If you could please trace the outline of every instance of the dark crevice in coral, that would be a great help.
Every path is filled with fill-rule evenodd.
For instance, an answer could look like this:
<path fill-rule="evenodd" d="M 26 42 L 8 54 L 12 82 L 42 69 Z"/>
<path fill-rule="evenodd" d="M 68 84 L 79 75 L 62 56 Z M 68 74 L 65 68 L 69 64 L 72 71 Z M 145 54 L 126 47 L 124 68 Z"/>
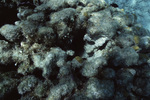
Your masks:
<path fill-rule="evenodd" d="M 17 17 L 17 12 L 18 12 L 16 7 L 11 8 L 7 7 L 0 6 L 0 16 L 1 14 L 0 18 L 1 16 L 0 21 L 0 27 L 6 24 L 14 24 L 14 22 L 19 20 Z"/>
<path fill-rule="evenodd" d="M 55 66 L 53 69 L 51 74 L 49 78 L 47 79 L 50 79 L 53 83 L 55 85 L 59 83 L 58 75 L 59 71 L 59 67 Z"/>
<path fill-rule="evenodd" d="M 137 69 L 141 70 L 140 71 L 144 68 L 142 67 L 148 64 L 145 64 L 147 63 L 140 65 L 134 65 L 130 66 L 130 68 Z"/>
<path fill-rule="evenodd" d="M 70 47 L 74 52 L 75 50 L 75 56 L 79 56 L 82 55 L 82 54 L 84 50 L 85 40 L 84 42 L 83 38 L 86 32 L 86 30 L 78 30 L 73 32 L 74 36 L 72 43 Z"/>
<path fill-rule="evenodd" d="M 0 72 L 6 72 L 13 71 L 17 71 L 17 68 L 19 67 L 15 66 L 15 63 L 10 63 L 6 65 L 0 64 L 1 68 L 0 66 Z"/>
<path fill-rule="evenodd" d="M 13 42 L 11 43 L 19 43 L 19 45 L 21 41 L 25 40 L 23 36 L 21 35 L 20 37 Z M 19 34 L 21 34 L 20 32 Z"/>
<path fill-rule="evenodd" d="M 122 67 L 123 66 L 114 66 L 113 61 L 112 60 L 114 59 L 109 59 L 108 62 L 107 66 L 104 67 L 107 68 L 111 68 L 115 70 L 116 71 L 120 70 Z"/>
<path fill-rule="evenodd" d="M 5 40 L 5 41 L 9 42 L 5 37 L 0 34 L 0 40 Z"/>
<path fill-rule="evenodd" d="M 108 66 L 105 66 L 99 70 L 97 75 L 96 76 L 97 78 L 101 80 L 102 78 L 103 80 L 103 76 L 101 75 L 102 71 Z"/>
<path fill-rule="evenodd" d="M 0 100 L 17 100 L 22 96 L 18 94 L 17 86 L 18 86 L 19 81 L 22 76 L 22 75 L 16 73 L 18 72 L 12 71 L 8 71 L 10 72 L 1 73 L 0 76 L 0 83 L 2 86 L 2 88 L 0 90 Z M 10 85 L 9 82 L 12 82 Z M 12 79 L 13 81 L 14 82 L 11 81 Z"/>
<path fill-rule="evenodd" d="M 80 71 L 82 70 L 79 68 L 75 69 L 72 73 L 73 73 L 73 78 L 77 85 L 77 89 L 79 90 L 83 89 L 84 83 L 86 83 L 88 80 L 88 78 L 83 76 Z"/>
<path fill-rule="evenodd" d="M 113 7 L 115 8 L 119 7 L 116 3 L 112 3 L 112 4 L 109 5 Z"/>
<path fill-rule="evenodd" d="M 128 27 L 132 27 L 134 25 L 130 24 L 129 23 Z"/>
<path fill-rule="evenodd" d="M 140 52 L 140 54 L 145 54 L 149 53 L 149 51 L 144 49 L 142 49 L 138 52 Z"/>
<path fill-rule="evenodd" d="M 4 95 L 4 97 L 0 97 L 0 100 L 19 100 L 20 97 L 21 99 L 21 95 L 19 94 L 18 93 L 17 87 L 15 88 L 10 92 L 9 93 Z"/>
<path fill-rule="evenodd" d="M 87 41 L 88 44 L 93 45 L 96 43 L 93 41 Z"/>
<path fill-rule="evenodd" d="M 118 93 L 117 89 L 114 89 L 114 97 L 113 95 L 112 100 L 115 100 L 115 95 L 117 95 L 117 91 Z M 114 87 L 117 88 L 118 88 L 118 85 L 116 81 L 114 79 Z"/>
<path fill-rule="evenodd" d="M 56 44 L 53 44 L 57 47 L 59 47 L 63 50 L 65 50 L 65 51 L 70 49 L 70 46 L 72 42 L 69 40 L 72 40 L 72 36 L 67 36 L 63 38 L 59 39 L 61 38 L 57 35 L 59 34 L 56 35 L 56 41 L 57 39 Z M 57 30 L 54 26 L 53 30 L 54 29 L 54 33 L 57 33 L 55 30 Z"/>
<path fill-rule="evenodd" d="M 83 3 L 81 2 L 79 2 L 78 5 L 79 6 L 85 7 Z"/>
<path fill-rule="evenodd" d="M 4 74 L 8 77 L 15 79 L 19 79 L 24 76 L 21 74 L 19 74 L 15 71 L 10 71 L 8 72 L 2 73 Z"/>
<path fill-rule="evenodd" d="M 82 55 L 83 51 L 84 51 L 84 47 L 85 41 L 84 42 L 83 38 L 86 32 L 86 30 L 74 30 L 69 34 L 71 35 L 64 38 L 66 39 L 59 39 L 57 35 L 57 39 L 60 41 L 57 41 L 56 46 L 58 46 L 62 49 L 66 51 L 67 50 L 71 50 L 75 51 L 75 55 L 72 57 L 75 58 L 73 57 Z M 72 35 L 75 37 L 70 36 Z"/>
<path fill-rule="evenodd" d="M 33 75 L 39 79 L 42 80 L 46 79 L 42 76 L 42 72 L 44 72 L 40 69 L 36 68 L 33 72 L 32 75 Z"/>
<path fill-rule="evenodd" d="M 92 57 L 94 54 L 94 52 L 90 52 L 89 54 L 88 52 L 89 57 Z"/>
<path fill-rule="evenodd" d="M 74 59 L 74 56 L 67 56 L 67 61 L 70 61 Z"/>
<path fill-rule="evenodd" d="M 44 14 L 45 14 L 45 20 L 44 18 L 45 22 L 47 21 L 50 21 L 50 17 L 49 16 L 51 12 L 52 14 L 52 11 L 46 10 Z M 43 26 L 46 26 L 46 22 L 45 25 Z"/>
<path fill-rule="evenodd" d="M 66 50 L 65 51 L 70 49 L 71 41 L 70 42 L 71 36 L 69 40 L 69 37 L 65 39 L 57 39 L 59 40 L 56 45 L 56 47 L 59 46 L 62 50 Z"/>
<path fill-rule="evenodd" d="M 13 44 L 14 43 L 8 40 L 3 36 L 0 34 L 0 40 L 3 40 L 8 42 L 9 43 Z"/>
<path fill-rule="evenodd" d="M 122 28 L 118 28 L 116 31 L 116 35 L 111 39 L 114 39 L 120 35 L 122 33 L 124 33 Z M 116 37 L 115 38 L 115 36 L 116 36 Z"/>
<path fill-rule="evenodd" d="M 106 49 L 104 48 L 108 45 L 106 44 L 110 41 L 106 41 L 103 45 L 99 47 L 99 51 L 100 50 Z"/>

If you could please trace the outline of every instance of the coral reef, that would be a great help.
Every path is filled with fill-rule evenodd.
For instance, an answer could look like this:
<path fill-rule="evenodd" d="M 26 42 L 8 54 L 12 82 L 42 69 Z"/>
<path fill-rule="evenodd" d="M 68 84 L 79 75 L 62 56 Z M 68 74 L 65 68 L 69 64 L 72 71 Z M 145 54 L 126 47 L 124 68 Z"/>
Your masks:
<path fill-rule="evenodd" d="M 14 9 L 14 14 L 16 15 L 17 19 L 10 23 L 5 20 L 0 23 L 0 99 L 5 100 L 111 100 L 145 100 L 150 98 L 150 77 L 149 73 L 150 63 L 150 32 L 142 27 L 136 20 L 137 20 L 136 16 L 132 13 L 126 12 L 122 9 L 117 8 L 117 5 L 113 4 L 109 5 L 103 0 L 11 0 L 13 1 L 5 0 L 1 0 L 0 8 L 5 8 Z M 5 13 L 0 9 L 0 13 Z"/>

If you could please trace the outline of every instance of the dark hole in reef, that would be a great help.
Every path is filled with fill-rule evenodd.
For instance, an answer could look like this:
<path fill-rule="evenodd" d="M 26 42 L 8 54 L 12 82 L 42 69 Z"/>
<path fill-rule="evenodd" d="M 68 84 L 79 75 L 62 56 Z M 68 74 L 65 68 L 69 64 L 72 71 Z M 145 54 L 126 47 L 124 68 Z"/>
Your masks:
<path fill-rule="evenodd" d="M 3 75 L 7 77 L 9 77 L 15 79 L 19 79 L 24 76 L 21 74 L 19 74 L 15 71 L 7 71 L 9 72 L 4 72 L 3 74 L 3 71 L 0 75 L 1 75 L 3 76 Z M 4 79 L 0 80 L 1 81 Z M 4 78 L 6 77 L 2 77 Z M 1 77 L 2 76 L 0 76 L 0 77 Z"/>
<path fill-rule="evenodd" d="M 71 60 L 76 56 L 78 56 L 82 55 L 82 54 L 84 50 L 84 46 L 85 42 L 84 43 L 83 38 L 86 32 L 86 30 L 73 30 L 70 34 L 74 36 L 70 36 L 66 38 L 63 40 L 61 40 L 57 41 L 56 46 L 58 46 L 62 49 L 66 51 L 67 50 L 71 50 L 75 51 L 75 52 L 74 56 L 66 58 L 69 60 Z M 72 43 L 71 41 L 72 39 Z"/>
<path fill-rule="evenodd" d="M 0 72 L 4 72 L 13 71 L 17 71 L 17 68 L 19 67 L 15 66 L 15 63 L 10 63 L 6 65 L 0 64 Z"/>
<path fill-rule="evenodd" d="M 7 94 L 6 94 L 2 97 L 0 97 L 0 100 L 19 100 L 21 97 L 20 93 L 19 95 L 18 92 L 17 87 L 12 90 L 12 91 Z"/>
<path fill-rule="evenodd" d="M 15 40 L 16 43 L 20 43 L 21 41 L 25 40 L 22 34 L 18 39 Z M 21 32 L 20 33 L 21 35 Z M 12 41 L 12 43 L 13 43 L 13 42 Z"/>
<path fill-rule="evenodd" d="M 0 40 L 4 40 L 7 41 L 5 37 L 0 34 Z"/>
<path fill-rule="evenodd" d="M 58 35 L 55 37 L 59 40 L 57 40 L 55 46 L 57 47 L 58 45 L 61 49 L 67 51 L 65 50 L 70 50 L 70 46 L 72 42 L 71 42 L 72 40 L 72 36 L 70 35 L 66 37 L 59 39 Z M 54 29 L 55 31 L 55 28 Z"/>
<path fill-rule="evenodd" d="M 5 37 L 0 34 L 0 40 L 3 40 L 8 42 L 9 43 L 13 43 L 9 41 L 5 38 Z"/>
<path fill-rule="evenodd" d="M 75 56 L 67 56 L 67 61 L 71 61 L 74 57 Z"/>
<path fill-rule="evenodd" d="M 114 66 L 113 59 L 114 58 L 110 58 L 109 60 L 108 58 L 108 62 L 107 66 L 104 67 L 107 68 L 111 68 L 115 70 L 116 71 L 120 70 L 122 67 L 123 66 Z"/>
<path fill-rule="evenodd" d="M 131 27 L 134 25 L 130 24 L 127 26 Z"/>
<path fill-rule="evenodd" d="M 81 2 L 79 2 L 78 6 L 82 6 L 85 7 L 83 3 Z"/>
<path fill-rule="evenodd" d="M 43 71 L 40 69 L 36 68 L 33 72 L 32 75 L 33 75 L 39 79 L 42 80 L 44 80 L 44 76 L 43 78 L 42 73 Z"/>
<path fill-rule="evenodd" d="M 70 47 L 74 52 L 75 50 L 75 57 L 77 55 L 78 56 L 82 55 L 83 51 L 84 51 L 84 47 L 85 41 L 84 43 L 83 38 L 86 32 L 86 30 L 76 30 L 78 31 L 73 31 L 74 37 L 72 43 Z"/>
<path fill-rule="evenodd" d="M 72 71 L 74 80 L 77 84 L 77 89 L 80 90 L 83 88 L 84 83 L 86 83 L 88 79 L 89 78 L 84 77 L 86 76 L 81 75 L 81 71 L 80 73 L 81 69 L 82 68 L 79 68 L 75 69 L 73 72 Z"/>
<path fill-rule="evenodd" d="M 10 8 L 6 6 L 0 6 L 0 27 L 6 24 L 14 24 L 15 21 L 19 20 L 17 17 L 17 11 L 18 13 L 17 8 L 17 7 Z"/>
<path fill-rule="evenodd" d="M 59 67 L 55 66 L 52 70 L 52 72 L 49 78 L 49 81 L 50 79 L 53 83 L 55 85 L 59 83 L 59 80 L 57 76 L 59 72 Z"/>
<path fill-rule="evenodd" d="M 113 7 L 115 8 L 119 7 L 116 3 L 112 3 L 112 4 L 109 5 Z"/>

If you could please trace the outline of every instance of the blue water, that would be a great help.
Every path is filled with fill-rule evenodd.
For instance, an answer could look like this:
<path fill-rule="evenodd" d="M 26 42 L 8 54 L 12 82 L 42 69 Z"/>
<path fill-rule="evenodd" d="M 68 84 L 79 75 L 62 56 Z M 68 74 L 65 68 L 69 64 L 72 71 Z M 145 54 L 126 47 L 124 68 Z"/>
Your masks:
<path fill-rule="evenodd" d="M 135 13 L 137 16 L 137 22 L 141 24 L 142 26 L 150 31 L 150 0 L 105 0 L 106 2 L 110 4 L 112 3 L 116 3 L 119 7 L 119 8 L 123 8 L 124 10 L 128 12 Z"/>

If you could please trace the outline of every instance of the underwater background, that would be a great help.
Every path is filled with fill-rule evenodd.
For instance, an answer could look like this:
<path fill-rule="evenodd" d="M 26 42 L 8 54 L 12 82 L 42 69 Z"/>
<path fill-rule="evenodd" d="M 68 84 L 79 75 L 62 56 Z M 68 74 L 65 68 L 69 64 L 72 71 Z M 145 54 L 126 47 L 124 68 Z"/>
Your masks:
<path fill-rule="evenodd" d="M 141 24 L 142 24 L 142 26 L 150 31 L 150 23 L 149 25 L 150 21 L 150 16 L 149 18 L 150 14 L 150 9 L 149 4 L 150 6 L 150 1 L 148 0 L 107 0 L 105 1 L 109 4 L 115 3 L 117 4 L 119 8 L 121 8 L 125 9 L 126 13 L 127 12 L 135 13 L 137 17 L 137 22 Z"/>

